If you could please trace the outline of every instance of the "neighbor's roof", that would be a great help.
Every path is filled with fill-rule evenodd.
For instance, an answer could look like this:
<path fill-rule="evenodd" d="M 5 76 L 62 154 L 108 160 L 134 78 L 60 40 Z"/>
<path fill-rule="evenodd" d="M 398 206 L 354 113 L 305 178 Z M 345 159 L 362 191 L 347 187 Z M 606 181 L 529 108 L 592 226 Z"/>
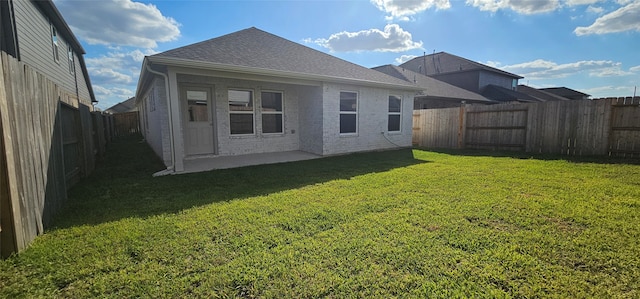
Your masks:
<path fill-rule="evenodd" d="M 200 67 L 206 69 L 217 69 L 260 74 L 270 74 L 281 77 L 325 81 L 347 81 L 352 83 L 377 84 L 388 87 L 393 87 L 414 90 L 420 90 L 413 84 L 384 74 L 344 60 L 288 40 L 256 28 L 253 27 L 222 36 L 149 56 L 151 62 L 162 64 L 187 64 L 191 67 Z"/>
<path fill-rule="evenodd" d="M 478 94 L 455 86 L 439 80 L 393 65 L 385 65 L 373 68 L 373 69 L 394 77 L 414 83 L 424 89 L 422 96 L 444 98 L 457 99 L 478 102 L 494 102 Z"/>
<path fill-rule="evenodd" d="M 455 55 L 444 52 L 437 53 L 416 57 L 400 65 L 400 66 L 428 76 L 436 76 L 441 74 L 445 74 L 459 72 L 465 72 L 475 70 L 484 70 L 496 73 L 517 79 L 521 79 L 524 77 L 492 67 Z"/>
<path fill-rule="evenodd" d="M 105 110 L 105 112 L 110 113 L 116 114 L 117 113 L 122 113 L 134 111 L 137 111 L 137 108 L 135 104 L 136 100 L 136 97 L 132 97 L 111 107 Z"/>
<path fill-rule="evenodd" d="M 543 101 L 565 101 L 570 100 L 570 99 L 542 90 L 534 88 L 524 85 L 518 85 L 518 91 L 529 95 L 539 99 Z"/>
<path fill-rule="evenodd" d="M 492 100 L 500 102 L 518 101 L 521 102 L 541 102 L 541 100 L 531 96 L 527 94 L 521 93 L 517 91 L 512 90 L 496 85 L 490 84 L 484 87 L 481 94 L 486 97 Z"/>
<path fill-rule="evenodd" d="M 540 90 L 555 94 L 564 97 L 568 98 L 579 97 L 588 97 L 591 95 L 584 93 L 565 87 L 554 87 L 552 88 L 541 88 Z"/>

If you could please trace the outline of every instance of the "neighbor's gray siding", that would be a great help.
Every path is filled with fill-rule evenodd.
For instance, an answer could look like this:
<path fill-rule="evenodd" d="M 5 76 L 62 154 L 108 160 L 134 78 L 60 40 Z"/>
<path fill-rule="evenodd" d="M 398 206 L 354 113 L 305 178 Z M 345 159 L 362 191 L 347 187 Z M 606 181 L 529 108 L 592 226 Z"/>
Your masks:
<path fill-rule="evenodd" d="M 446 82 L 450 84 L 467 90 L 472 92 L 479 93 L 479 76 L 478 71 L 470 71 L 466 72 L 460 72 L 445 74 L 433 75 L 433 78 Z"/>
<path fill-rule="evenodd" d="M 69 65 L 67 53 L 68 43 L 60 33 L 58 34 L 59 56 L 59 62 L 54 61 L 51 33 L 51 27 L 49 20 L 35 5 L 32 1 L 20 0 L 13 1 L 14 7 L 19 51 L 21 61 L 29 65 L 45 75 L 51 80 L 57 83 L 69 93 L 76 94 L 75 75 L 69 72 Z M 90 99 L 89 93 L 87 87 L 80 88 L 81 81 L 78 81 L 79 91 L 82 90 L 80 95 L 83 100 Z M 81 69 L 78 62 L 75 72 L 79 72 L 78 78 L 83 77 Z"/>
<path fill-rule="evenodd" d="M 75 77 L 77 81 L 78 93 L 81 102 L 88 106 L 92 106 L 90 93 L 89 91 L 88 84 L 85 79 L 82 67 L 79 61 L 79 54 L 74 51 Z"/>
<path fill-rule="evenodd" d="M 512 81 L 514 78 L 490 72 L 483 71 L 479 73 L 479 88 L 481 89 L 486 86 L 491 84 L 506 88 L 512 90 Z"/>

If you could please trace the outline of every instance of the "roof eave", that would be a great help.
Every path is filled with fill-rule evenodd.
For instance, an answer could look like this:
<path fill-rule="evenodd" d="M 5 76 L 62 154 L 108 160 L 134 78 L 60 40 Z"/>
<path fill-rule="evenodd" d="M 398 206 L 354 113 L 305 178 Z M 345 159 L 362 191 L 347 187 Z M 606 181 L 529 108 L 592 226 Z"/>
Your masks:
<path fill-rule="evenodd" d="M 147 56 L 149 62 L 171 66 L 193 68 L 211 70 L 232 72 L 286 78 L 337 83 L 353 84 L 369 86 L 382 87 L 393 89 L 398 89 L 416 91 L 423 89 L 409 83 L 405 85 L 367 80 L 322 75 L 287 71 L 252 67 L 201 61 L 178 58 L 157 56 Z"/>

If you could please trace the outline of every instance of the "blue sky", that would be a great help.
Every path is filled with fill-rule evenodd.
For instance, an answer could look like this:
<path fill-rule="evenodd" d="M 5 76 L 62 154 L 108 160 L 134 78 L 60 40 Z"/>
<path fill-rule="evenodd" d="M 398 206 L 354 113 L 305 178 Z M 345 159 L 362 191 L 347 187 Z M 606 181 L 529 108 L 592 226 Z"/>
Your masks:
<path fill-rule="evenodd" d="M 255 27 L 366 67 L 401 63 L 407 59 L 427 53 L 443 51 L 496 67 L 526 77 L 519 82 L 536 88 L 566 86 L 599 97 L 632 95 L 636 86 L 640 85 L 640 0 L 353 0 L 349 1 L 319 0 L 250 1 L 186 0 L 133 1 L 129 0 L 54 0 L 56 5 L 86 50 L 85 58 L 100 108 L 105 109 L 134 95 L 143 57 L 251 27 Z"/>

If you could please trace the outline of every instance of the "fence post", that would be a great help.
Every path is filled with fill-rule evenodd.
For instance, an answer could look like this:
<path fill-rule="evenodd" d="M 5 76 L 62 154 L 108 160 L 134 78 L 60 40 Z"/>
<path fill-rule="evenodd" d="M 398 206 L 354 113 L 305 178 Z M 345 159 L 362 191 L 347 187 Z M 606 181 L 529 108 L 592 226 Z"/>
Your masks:
<path fill-rule="evenodd" d="M 466 128 L 465 123 L 466 116 L 465 109 L 465 105 L 467 104 L 461 104 L 459 111 L 459 118 L 458 139 L 458 149 L 463 149 L 465 144 L 465 139 L 464 141 Z"/>

